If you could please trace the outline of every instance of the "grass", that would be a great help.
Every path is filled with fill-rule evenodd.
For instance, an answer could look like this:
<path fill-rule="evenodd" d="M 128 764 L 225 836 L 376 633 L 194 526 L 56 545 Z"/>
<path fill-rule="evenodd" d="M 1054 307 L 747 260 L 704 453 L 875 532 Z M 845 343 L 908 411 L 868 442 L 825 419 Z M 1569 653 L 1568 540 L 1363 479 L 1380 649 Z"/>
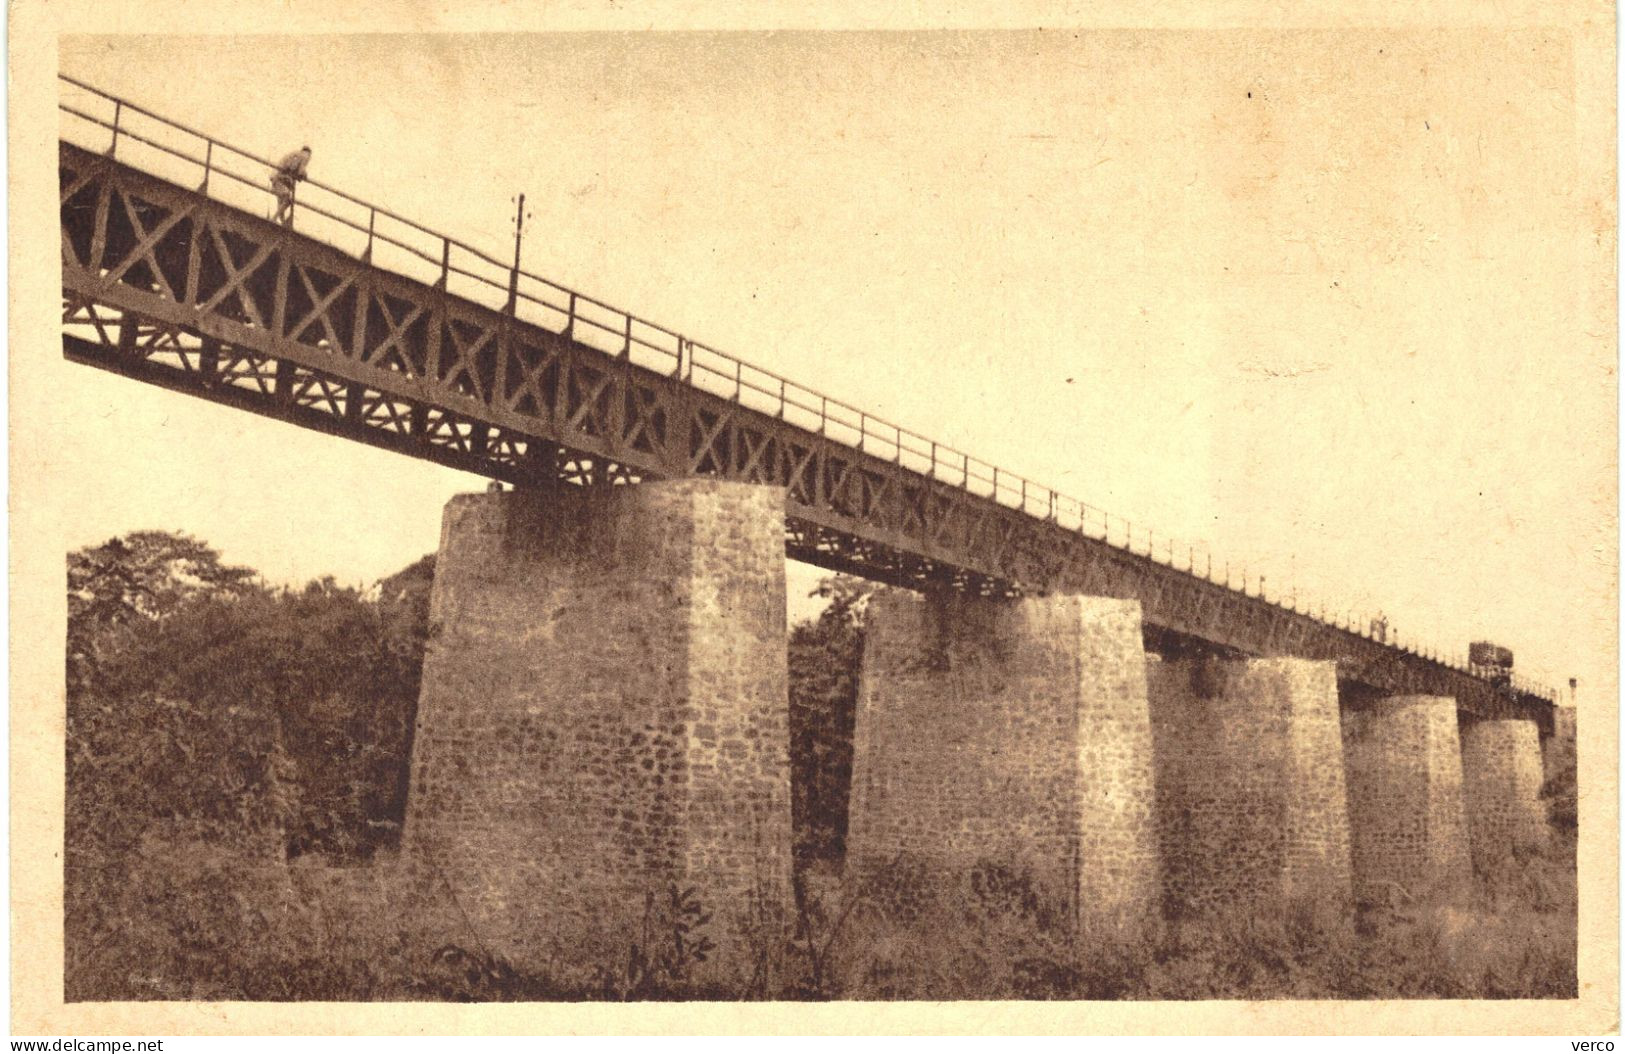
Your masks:
<path fill-rule="evenodd" d="M 1547 854 L 1521 856 L 1494 874 L 1476 876 L 1472 896 L 1460 904 L 1421 900 L 1364 906 L 1352 917 L 1313 909 L 1306 900 L 1266 916 L 1230 915 L 1166 922 L 1142 939 L 1126 945 L 1069 941 L 1058 927 L 1031 911 L 1011 910 L 978 897 L 972 883 L 938 896 L 912 919 L 899 920 L 871 908 L 835 957 L 840 965 L 823 997 L 851 999 L 1263 999 L 1574 998 L 1577 992 L 1575 888 L 1572 841 L 1559 840 Z"/>
<path fill-rule="evenodd" d="M 708 932 L 709 910 L 692 890 L 651 890 L 649 922 L 617 961 L 574 965 L 512 961 L 468 930 L 445 900 L 422 888 L 383 903 L 357 896 L 345 911 L 311 903 L 267 878 L 274 869 L 241 869 L 228 854 L 200 848 L 134 866 L 109 888 L 99 933 L 70 928 L 69 999 L 154 999 L 530 1001 L 725 999 L 879 1000 L 920 999 L 1267 999 L 1572 998 L 1576 995 L 1573 841 L 1559 837 L 1545 854 L 1525 855 L 1478 879 L 1466 904 L 1408 901 L 1363 907 L 1352 920 L 1298 906 L 1263 917 L 1230 916 L 1168 922 L 1129 945 L 1074 941 L 1023 877 L 987 864 L 896 911 L 894 900 L 826 873 L 804 883 L 797 925 L 785 938 L 757 940 L 753 981 L 731 989 L 694 981 L 695 968 L 715 951 Z"/>

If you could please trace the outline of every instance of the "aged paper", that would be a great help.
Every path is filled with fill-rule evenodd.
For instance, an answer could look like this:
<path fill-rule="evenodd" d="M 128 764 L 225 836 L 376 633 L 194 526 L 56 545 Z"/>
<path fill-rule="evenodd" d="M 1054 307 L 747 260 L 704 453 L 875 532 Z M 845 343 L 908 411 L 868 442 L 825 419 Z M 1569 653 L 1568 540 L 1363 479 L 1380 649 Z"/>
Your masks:
<path fill-rule="evenodd" d="M 724 1032 L 1347 1033 L 1594 1033 L 1618 1031 L 1616 133 L 1613 9 L 1604 4 L 1304 4 L 1285 17 L 1270 5 L 1231 3 L 1175 15 L 1156 5 L 992 4 L 897 15 L 837 4 L 811 16 L 788 4 L 563 5 L 525 13 L 503 4 L 293 4 L 31 3 L 11 10 L 12 1029 L 16 1034 Z M 1274 596 L 1322 597 L 1361 620 L 1402 607 L 1399 638 L 1454 652 L 1481 633 L 1518 639 L 1520 667 L 1558 687 L 1579 680 L 1579 1000 L 1491 1001 L 439 1005 L 63 1002 L 63 554 L 140 527 L 190 530 L 279 581 L 382 579 L 436 546 L 442 502 L 482 480 L 394 467 L 405 460 L 211 406 L 168 413 L 176 398 L 63 360 L 50 204 L 61 72 L 276 158 L 310 135 L 315 176 L 500 253 L 512 235 L 510 193 L 529 196 L 526 262 L 767 367 L 1114 510 L 1235 562 L 1238 579 Z M 228 73 L 267 61 L 298 89 Z M 602 105 L 591 135 L 561 116 Z M 504 85 L 505 58 L 524 55 L 527 77 Z M 371 78 L 366 95 L 343 94 L 356 69 Z"/>

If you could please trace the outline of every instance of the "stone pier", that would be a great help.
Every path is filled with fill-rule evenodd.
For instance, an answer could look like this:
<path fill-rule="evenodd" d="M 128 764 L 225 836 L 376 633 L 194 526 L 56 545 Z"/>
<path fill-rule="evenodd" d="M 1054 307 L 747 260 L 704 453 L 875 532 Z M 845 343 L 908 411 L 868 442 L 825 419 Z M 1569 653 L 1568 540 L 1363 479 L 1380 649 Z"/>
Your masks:
<path fill-rule="evenodd" d="M 1492 871 L 1516 852 L 1538 850 L 1546 847 L 1548 830 L 1543 802 L 1539 798 L 1543 775 L 1543 764 L 1537 726 L 1529 720 L 1481 720 L 1462 726 L 1462 764 L 1467 817 L 1474 864 L 1481 870 Z"/>
<path fill-rule="evenodd" d="M 1347 907 L 1351 897 L 1349 831 L 1335 666 L 1329 662 L 1276 658 L 1245 660 L 1194 660 L 1147 663 L 1155 755 L 1157 811 L 1166 895 L 1172 913 L 1278 912 L 1291 902 L 1307 902 L 1335 909 Z"/>
<path fill-rule="evenodd" d="M 863 882 L 901 918 L 948 890 L 1029 911 L 1042 923 L 1111 939 L 1132 939 L 1157 911 L 1157 861 L 1151 809 L 1152 779 L 1140 609 L 1137 602 L 1069 596 L 1016 600 L 885 595 L 871 602 L 857 713 L 847 855 L 848 876 Z"/>
<path fill-rule="evenodd" d="M 790 897 L 790 830 L 782 490 L 706 480 L 616 487 L 458 496 L 446 508 L 433 591 L 402 855 L 448 889 L 470 922 L 469 941 L 522 962 L 625 971 L 631 946 L 670 938 L 674 893 L 691 886 L 713 919 L 687 940 L 708 937 L 719 946 L 697 975 L 722 980 L 748 973 L 752 930 L 780 926 Z"/>
<path fill-rule="evenodd" d="M 1399 696 L 1347 708 L 1343 715 L 1343 746 L 1347 788 L 1354 887 L 1357 897 L 1369 901 L 1388 900 L 1396 896 L 1458 902 L 1470 892 L 1472 870 L 1463 800 L 1462 767 L 1456 701 L 1451 697 Z"/>
<path fill-rule="evenodd" d="M 1543 772 L 1545 780 L 1550 781 L 1573 770 L 1576 763 L 1576 709 L 1571 706 L 1557 706 L 1552 709 L 1553 733 L 1542 741 Z"/>

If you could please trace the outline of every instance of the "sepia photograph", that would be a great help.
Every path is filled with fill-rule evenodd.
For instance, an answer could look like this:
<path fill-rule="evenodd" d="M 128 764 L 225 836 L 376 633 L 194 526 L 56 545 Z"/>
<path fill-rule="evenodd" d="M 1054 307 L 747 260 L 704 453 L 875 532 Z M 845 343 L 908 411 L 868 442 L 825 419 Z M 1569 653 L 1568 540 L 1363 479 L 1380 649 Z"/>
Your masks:
<path fill-rule="evenodd" d="M 37 1021 L 95 1020 L 221 1004 L 325 1004 L 362 1033 L 450 1004 L 632 1004 L 696 1004 L 749 1014 L 811 1003 L 851 1017 L 921 1002 L 1064 1030 L 1448 1031 L 1617 1029 L 1618 588 L 1613 9 L 1563 4 L 1536 18 L 1228 20 L 1075 25 L 1040 13 L 974 25 L 595 24 L 262 21 L 242 32 L 136 16 L 73 27 L 29 63 L 27 142 L 13 97 L 13 223 L 43 195 L 54 126 L 60 263 L 38 213 L 13 243 L 12 580 L 37 645 L 13 674 L 13 777 L 25 748 L 39 769 L 13 797 L 14 845 L 58 900 L 28 900 L 42 944 Z M 843 1020 L 747 1017 L 758 1030 L 792 1031 Z"/>

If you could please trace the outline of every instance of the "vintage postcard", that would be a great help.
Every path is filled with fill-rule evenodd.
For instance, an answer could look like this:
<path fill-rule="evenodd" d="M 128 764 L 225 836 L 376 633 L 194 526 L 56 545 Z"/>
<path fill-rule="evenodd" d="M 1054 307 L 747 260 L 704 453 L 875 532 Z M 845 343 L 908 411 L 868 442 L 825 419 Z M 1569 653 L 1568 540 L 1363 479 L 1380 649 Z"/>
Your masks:
<path fill-rule="evenodd" d="M 33 3 L 10 9 L 13 1031 L 68 1034 L 557 1032 L 1606 1033 L 1618 1032 L 1616 139 L 1614 10 L 1604 3 L 1207 5 L 1200 13 L 1029 3 L 807 14 L 790 5 L 448 5 Z"/>

